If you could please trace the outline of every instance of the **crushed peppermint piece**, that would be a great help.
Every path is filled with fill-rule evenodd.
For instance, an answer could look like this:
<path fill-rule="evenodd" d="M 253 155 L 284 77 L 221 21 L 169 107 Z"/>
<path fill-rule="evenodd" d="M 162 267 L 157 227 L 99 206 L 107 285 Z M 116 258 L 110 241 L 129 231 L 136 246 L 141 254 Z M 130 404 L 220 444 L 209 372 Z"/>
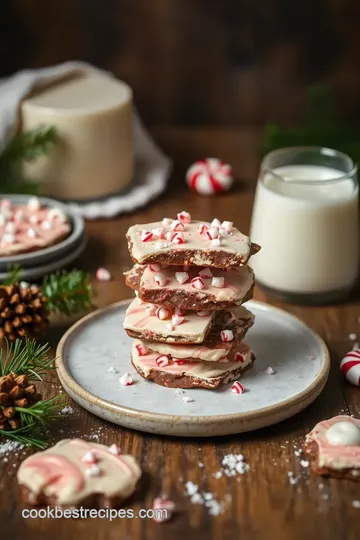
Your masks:
<path fill-rule="evenodd" d="M 108 452 L 109 452 L 114 455 L 120 455 L 121 453 L 120 448 L 114 443 L 108 447 Z"/>
<path fill-rule="evenodd" d="M 60 410 L 60 413 L 63 414 L 73 414 L 74 412 L 74 411 L 73 407 L 69 406 L 65 406 L 64 408 Z"/>
<path fill-rule="evenodd" d="M 101 472 L 99 467 L 95 464 L 93 464 L 93 465 L 85 470 L 86 477 L 87 476 L 92 477 L 96 477 L 100 476 Z"/>
<path fill-rule="evenodd" d="M 27 203 L 27 207 L 32 211 L 37 211 L 40 209 L 41 205 L 39 198 L 35 196 L 31 197 L 30 197 Z"/>
<path fill-rule="evenodd" d="M 200 277 L 196 277 L 191 280 L 191 286 L 199 290 L 200 290 L 204 289 L 205 285 L 203 279 Z"/>
<path fill-rule="evenodd" d="M 185 282 L 188 281 L 189 277 L 189 274 L 186 272 L 175 272 L 175 277 L 177 281 L 181 284 L 187 283 Z"/>
<path fill-rule="evenodd" d="M 213 287 L 218 288 L 223 288 L 225 283 L 225 281 L 224 277 L 213 277 L 211 283 Z"/>
<path fill-rule="evenodd" d="M 170 239 L 172 243 L 177 245 L 185 243 L 184 242 L 184 237 L 182 233 L 180 232 L 175 232 L 171 235 Z"/>
<path fill-rule="evenodd" d="M 191 217 L 190 213 L 186 212 L 187 211 L 182 211 L 182 212 L 177 214 L 177 217 L 179 221 L 185 224 L 189 224 L 191 221 Z"/>
<path fill-rule="evenodd" d="M 276 371 L 270 366 L 268 366 L 265 371 L 266 374 L 268 375 L 272 375 L 276 373 Z"/>
<path fill-rule="evenodd" d="M 141 231 L 141 233 L 140 237 L 143 242 L 147 242 L 152 240 L 153 238 L 153 233 L 150 231 L 144 229 L 144 230 Z"/>
<path fill-rule="evenodd" d="M 98 461 L 98 459 L 94 450 L 89 450 L 82 456 L 81 461 L 82 461 L 87 464 L 96 464 Z"/>
<path fill-rule="evenodd" d="M 31 238 L 33 238 L 37 237 L 37 233 L 35 229 L 30 227 L 27 232 L 27 235 Z"/>
<path fill-rule="evenodd" d="M 310 461 L 304 460 L 300 460 L 300 465 L 304 468 L 308 468 L 310 463 L 308 462 Z"/>
<path fill-rule="evenodd" d="M 187 396 L 185 396 L 181 399 L 183 399 L 183 402 L 187 403 L 194 402 L 195 400 Z"/>
<path fill-rule="evenodd" d="M 96 279 L 99 281 L 110 281 L 111 279 L 111 274 L 106 268 L 100 267 L 96 272 Z"/>
<path fill-rule="evenodd" d="M 169 310 L 166 308 L 162 307 L 158 307 L 156 310 L 155 314 L 160 320 L 164 320 L 168 318 L 170 315 L 170 310 Z"/>
<path fill-rule="evenodd" d="M 215 218 L 216 219 L 213 219 L 211 223 L 211 227 L 218 228 L 222 227 L 221 226 L 221 223 L 219 219 Z"/>
<path fill-rule="evenodd" d="M 214 276 L 213 275 L 211 271 L 210 268 L 204 268 L 199 272 L 199 276 L 203 278 L 204 279 L 210 279 Z"/>
<path fill-rule="evenodd" d="M 122 375 L 119 379 L 120 384 L 124 386 L 129 386 L 133 384 L 133 381 L 131 376 L 130 373 L 126 372 L 126 373 Z"/>
<path fill-rule="evenodd" d="M 117 372 L 116 368 L 112 366 L 110 366 L 107 370 L 108 373 L 116 374 Z"/>
<path fill-rule="evenodd" d="M 357 335 L 354 333 L 350 333 L 348 337 L 350 341 L 351 340 L 355 340 L 357 339 Z"/>
<path fill-rule="evenodd" d="M 219 238 L 215 238 L 217 239 L 212 239 L 211 242 L 211 246 L 216 247 L 220 247 L 221 245 L 221 239 Z"/>
<path fill-rule="evenodd" d="M 160 273 L 155 274 L 153 278 L 154 282 L 161 287 L 165 286 L 166 282 L 166 277 L 163 273 L 159 272 Z"/>

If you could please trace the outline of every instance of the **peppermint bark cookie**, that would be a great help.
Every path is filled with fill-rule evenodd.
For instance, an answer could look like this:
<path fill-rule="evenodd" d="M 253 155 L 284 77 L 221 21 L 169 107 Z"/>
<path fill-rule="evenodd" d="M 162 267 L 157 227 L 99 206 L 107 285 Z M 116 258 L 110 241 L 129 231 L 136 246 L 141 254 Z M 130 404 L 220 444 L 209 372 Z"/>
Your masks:
<path fill-rule="evenodd" d="M 221 331 L 228 329 L 232 330 L 236 339 L 242 339 L 253 323 L 253 315 L 245 308 L 241 306 L 230 312 L 201 311 L 197 312 L 168 308 L 145 303 L 140 298 L 135 298 L 126 311 L 124 322 L 124 327 L 129 336 L 144 340 L 148 340 L 165 344 L 202 344 L 207 348 L 224 348 L 226 344 L 221 341 Z"/>
<path fill-rule="evenodd" d="M 223 384 L 227 384 L 239 378 L 245 370 L 251 366 L 255 358 L 254 354 L 247 345 L 242 344 L 237 361 L 233 362 L 229 362 L 226 358 L 218 362 L 203 362 L 196 359 L 184 360 L 156 353 L 147 349 L 141 341 L 135 340 L 132 350 L 132 363 L 139 375 L 146 379 L 149 379 L 162 386 L 173 388 L 203 388 L 214 389 Z"/>
<path fill-rule="evenodd" d="M 312 458 L 312 470 L 319 475 L 330 476 L 360 481 L 360 420 L 345 415 L 341 415 L 330 419 L 319 422 L 310 433 L 306 436 L 304 450 Z"/>
<path fill-rule="evenodd" d="M 116 445 L 107 446 L 100 444 L 86 442 L 80 439 L 64 439 L 51 448 L 37 453 L 29 457 L 20 465 L 17 475 L 17 479 L 20 486 L 23 499 L 27 502 L 34 505 L 57 505 L 64 508 L 81 506 L 94 508 L 113 507 L 119 507 L 123 501 L 132 495 L 141 476 L 141 470 L 132 456 L 122 455 Z"/>
<path fill-rule="evenodd" d="M 234 227 L 230 221 L 221 222 L 215 218 L 211 223 L 206 222 L 192 221 L 189 216 L 185 219 L 181 218 L 181 214 L 190 215 L 183 211 L 176 220 L 165 218 L 160 222 L 155 222 L 142 225 L 135 225 L 129 228 L 126 236 L 131 257 L 137 264 L 145 264 L 156 263 L 164 265 L 185 265 L 208 266 L 220 268 L 225 268 L 229 266 L 238 266 L 247 262 L 251 255 L 257 252 L 260 248 L 256 244 L 252 244 L 249 238 Z"/>
<path fill-rule="evenodd" d="M 15 255 L 39 250 L 58 243 L 69 235 L 71 231 L 71 226 L 67 217 L 61 209 L 57 208 L 50 208 L 42 207 L 38 198 L 32 196 L 27 205 L 18 205 L 12 204 L 10 200 L 4 199 L 0 200 L 0 257 Z"/>
<path fill-rule="evenodd" d="M 243 266 L 230 268 L 225 271 L 217 268 L 183 267 L 171 266 L 156 272 L 153 265 L 148 265 L 143 271 L 140 281 L 138 292 L 139 297 L 144 301 L 149 303 L 189 310 L 225 310 L 233 308 L 252 298 L 254 283 L 254 273 L 249 267 Z M 140 270 L 136 269 L 137 276 Z"/>

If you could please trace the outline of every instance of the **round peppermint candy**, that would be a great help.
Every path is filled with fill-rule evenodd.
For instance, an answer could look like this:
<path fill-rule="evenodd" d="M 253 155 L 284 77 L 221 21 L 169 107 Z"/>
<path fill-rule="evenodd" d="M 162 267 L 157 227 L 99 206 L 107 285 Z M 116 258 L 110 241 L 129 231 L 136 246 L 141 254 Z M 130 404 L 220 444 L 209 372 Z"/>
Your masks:
<path fill-rule="evenodd" d="M 360 386 L 360 349 L 356 349 L 347 353 L 342 360 L 340 365 L 340 369 L 345 378 L 351 383 L 356 386 Z"/>
<path fill-rule="evenodd" d="M 216 158 L 206 158 L 196 162 L 190 166 L 186 174 L 186 181 L 189 187 L 198 194 L 205 195 L 211 195 L 229 190 L 231 188 L 233 181 L 233 174 L 231 166 Z"/>

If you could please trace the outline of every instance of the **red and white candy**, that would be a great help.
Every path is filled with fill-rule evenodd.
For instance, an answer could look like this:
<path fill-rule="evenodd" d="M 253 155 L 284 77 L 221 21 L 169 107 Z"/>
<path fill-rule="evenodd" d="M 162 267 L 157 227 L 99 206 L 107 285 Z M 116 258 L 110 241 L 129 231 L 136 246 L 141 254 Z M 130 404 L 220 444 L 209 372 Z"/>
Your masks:
<path fill-rule="evenodd" d="M 170 520 L 175 509 L 175 504 L 173 501 L 164 499 L 164 498 L 159 497 L 154 499 L 153 504 L 153 510 L 155 510 L 154 521 L 157 523 L 162 523 Z M 166 512 L 155 512 L 158 510 L 166 510 Z"/>
<path fill-rule="evenodd" d="M 88 451 L 82 456 L 81 461 L 87 464 L 96 464 L 98 461 L 98 459 L 94 451 L 93 450 L 89 450 L 91 451 Z"/>
<path fill-rule="evenodd" d="M 160 273 L 157 273 L 153 278 L 154 282 L 158 285 L 162 287 L 165 286 L 166 282 L 166 278 L 164 274 Z"/>
<path fill-rule="evenodd" d="M 177 245 L 185 243 L 184 242 L 184 237 L 182 233 L 180 232 L 176 232 L 171 235 L 171 241 L 172 243 Z"/>
<path fill-rule="evenodd" d="M 230 342 L 234 339 L 234 335 L 232 330 L 227 329 L 222 331 L 221 331 L 220 335 L 223 342 Z"/>
<path fill-rule="evenodd" d="M 191 221 L 191 217 L 190 213 L 186 212 L 187 211 L 182 211 L 182 212 L 177 214 L 177 217 L 179 221 L 185 224 L 189 224 Z"/>
<path fill-rule="evenodd" d="M 158 367 L 164 367 L 168 365 L 169 364 L 169 360 L 168 356 L 164 355 L 161 355 L 156 358 L 155 362 Z"/>
<path fill-rule="evenodd" d="M 243 363 L 244 361 L 244 357 L 242 353 L 238 352 L 236 353 L 235 354 L 235 361 L 238 362 Z"/>
<path fill-rule="evenodd" d="M 176 358 L 174 358 L 172 359 L 175 364 L 179 365 L 183 365 L 185 364 L 185 360 L 180 359 Z"/>
<path fill-rule="evenodd" d="M 224 324 L 230 324 L 235 321 L 237 320 L 237 319 L 234 313 L 230 311 L 224 313 L 223 318 Z"/>
<path fill-rule="evenodd" d="M 219 229 L 215 227 L 212 227 L 205 231 L 205 237 L 211 240 L 215 239 L 219 237 Z"/>
<path fill-rule="evenodd" d="M 245 390 L 242 384 L 238 381 L 237 381 L 233 383 L 231 389 L 232 392 L 238 394 L 242 394 L 246 391 Z"/>
<path fill-rule="evenodd" d="M 170 228 L 174 231 L 184 231 L 185 229 L 184 223 L 178 220 L 174 220 L 172 223 Z"/>
<path fill-rule="evenodd" d="M 156 315 L 156 313 L 157 307 L 155 305 L 151 304 L 150 304 L 145 307 L 145 310 L 148 316 L 152 316 Z"/>
<path fill-rule="evenodd" d="M 213 276 L 211 270 L 209 268 L 205 268 L 200 271 L 199 272 L 199 276 L 203 278 L 204 279 L 211 279 Z"/>
<path fill-rule="evenodd" d="M 173 326 L 178 326 L 183 323 L 185 319 L 184 317 L 180 315 L 174 314 L 172 317 L 172 322 Z"/>
<path fill-rule="evenodd" d="M 158 307 L 156 310 L 155 315 L 161 320 L 166 320 L 170 315 L 170 311 L 167 309 L 163 307 Z"/>
<path fill-rule="evenodd" d="M 171 225 L 173 221 L 173 219 L 169 218 L 163 218 L 162 223 L 163 226 L 166 227 L 171 226 Z"/>
<path fill-rule="evenodd" d="M 133 384 L 133 381 L 131 376 L 130 373 L 127 372 L 119 378 L 119 380 L 120 384 L 124 386 L 129 386 Z"/>
<path fill-rule="evenodd" d="M 230 233 L 232 229 L 233 225 L 233 222 L 227 221 L 223 221 L 221 225 L 221 229 L 225 230 L 228 233 Z"/>
<path fill-rule="evenodd" d="M 219 219 L 215 218 L 214 218 L 211 223 L 211 227 L 214 227 L 219 229 L 221 227 L 221 223 Z"/>
<path fill-rule="evenodd" d="M 188 281 L 189 277 L 189 274 L 186 272 L 176 272 L 175 275 L 176 280 L 181 284 L 187 283 L 185 282 Z"/>
<path fill-rule="evenodd" d="M 221 245 L 221 240 L 220 238 L 216 238 L 211 240 L 211 246 L 214 247 L 220 247 Z"/>
<path fill-rule="evenodd" d="M 136 349 L 139 356 L 144 356 L 148 354 L 149 353 L 149 349 L 142 343 L 135 345 L 135 349 Z"/>
<path fill-rule="evenodd" d="M 109 452 L 114 455 L 120 455 L 121 453 L 120 449 L 117 445 L 117 444 L 114 443 L 108 447 L 108 452 Z"/>
<path fill-rule="evenodd" d="M 101 267 L 96 271 L 96 279 L 99 281 L 110 281 L 111 277 L 111 275 L 109 271 L 105 268 Z"/>
<path fill-rule="evenodd" d="M 148 266 L 149 270 L 155 272 L 159 272 L 161 269 L 161 265 L 159 264 L 149 264 Z"/>
<path fill-rule="evenodd" d="M 356 349 L 347 353 L 340 363 L 340 369 L 345 378 L 352 384 L 359 387 L 360 385 L 360 349 Z"/>
<path fill-rule="evenodd" d="M 201 290 L 205 288 L 204 280 L 200 277 L 196 277 L 191 280 L 191 286 L 196 289 Z"/>
<path fill-rule="evenodd" d="M 205 233 L 209 228 L 209 226 L 203 223 L 202 223 L 198 225 L 198 230 L 200 233 L 201 234 L 205 234 Z"/>
<path fill-rule="evenodd" d="M 189 167 L 186 176 L 186 181 L 189 187 L 198 194 L 205 195 L 211 195 L 229 190 L 233 182 L 233 176 L 232 169 L 229 165 L 218 159 L 214 158 L 206 158 L 196 162 Z"/>
<path fill-rule="evenodd" d="M 151 231 L 144 229 L 141 232 L 141 233 L 140 237 L 143 242 L 147 242 L 153 240 L 153 234 Z"/>
<path fill-rule="evenodd" d="M 153 238 L 156 239 L 164 239 L 165 237 L 165 229 L 163 228 L 154 228 L 156 229 L 152 229 Z"/>

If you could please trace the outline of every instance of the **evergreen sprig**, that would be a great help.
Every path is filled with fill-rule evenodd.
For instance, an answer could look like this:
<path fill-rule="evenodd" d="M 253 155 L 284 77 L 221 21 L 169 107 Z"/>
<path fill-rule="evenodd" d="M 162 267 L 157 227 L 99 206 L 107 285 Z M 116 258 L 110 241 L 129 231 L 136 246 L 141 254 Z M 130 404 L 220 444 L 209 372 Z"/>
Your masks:
<path fill-rule="evenodd" d="M 6 376 L 12 372 L 18 375 L 26 375 L 29 381 L 42 381 L 42 378 L 46 371 L 54 368 L 54 363 L 53 359 L 47 356 L 51 348 L 47 345 L 39 345 L 36 341 L 27 338 L 23 341 L 18 339 L 13 343 L 6 342 L 6 349 L 0 349 L 0 376 Z"/>
<path fill-rule="evenodd" d="M 42 287 L 42 291 L 47 301 L 47 308 L 51 311 L 66 315 L 71 315 L 89 309 L 93 307 L 92 299 L 94 295 L 94 289 L 90 282 L 89 275 L 80 270 L 74 270 L 69 272 L 63 271 L 48 275 L 44 279 Z"/>
<path fill-rule="evenodd" d="M 0 436 L 3 436 L 25 446 L 31 446 L 41 450 L 47 448 L 47 443 L 40 437 L 36 435 L 36 429 L 38 428 L 38 424 L 34 422 L 34 423 L 21 427 L 15 430 L 0 430 Z"/>
<path fill-rule="evenodd" d="M 4 147 L 0 152 L 0 191 L 3 193 L 11 193 L 34 194 L 38 194 L 38 183 L 25 180 L 22 176 L 22 166 L 23 162 L 30 162 L 42 156 L 48 155 L 53 149 L 59 140 L 57 133 L 54 127 L 48 126 L 40 126 L 36 129 L 16 134 Z"/>
<path fill-rule="evenodd" d="M 19 412 L 22 425 L 22 427 L 27 426 L 32 426 L 37 423 L 45 424 L 56 418 L 59 410 L 59 407 L 64 405 L 65 400 L 64 396 L 59 395 L 54 397 L 47 400 L 37 402 L 29 408 L 15 407 L 15 411 Z"/>

